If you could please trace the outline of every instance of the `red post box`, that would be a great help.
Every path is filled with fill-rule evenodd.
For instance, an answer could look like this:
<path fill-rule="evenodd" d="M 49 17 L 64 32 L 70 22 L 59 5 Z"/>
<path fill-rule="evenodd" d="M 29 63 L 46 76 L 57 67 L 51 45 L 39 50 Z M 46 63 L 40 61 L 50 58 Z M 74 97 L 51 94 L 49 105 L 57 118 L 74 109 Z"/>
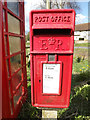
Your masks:
<path fill-rule="evenodd" d="M 30 16 L 30 46 L 31 66 L 31 88 L 32 104 L 34 107 L 38 107 L 57 108 L 66 108 L 69 106 L 70 92 L 71 86 L 72 68 L 73 56 L 74 42 L 74 38 L 75 18 L 75 11 L 72 9 L 68 9 L 64 10 L 35 10 L 31 11 Z"/>

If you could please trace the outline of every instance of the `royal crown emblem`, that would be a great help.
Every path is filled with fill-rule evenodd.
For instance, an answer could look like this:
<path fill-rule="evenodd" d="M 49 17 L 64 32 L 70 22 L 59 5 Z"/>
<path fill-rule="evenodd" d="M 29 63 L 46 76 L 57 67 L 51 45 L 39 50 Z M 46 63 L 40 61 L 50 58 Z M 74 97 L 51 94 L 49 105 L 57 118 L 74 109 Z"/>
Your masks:
<path fill-rule="evenodd" d="M 49 45 L 54 45 L 56 41 L 54 38 L 49 38 L 48 41 L 49 41 Z"/>

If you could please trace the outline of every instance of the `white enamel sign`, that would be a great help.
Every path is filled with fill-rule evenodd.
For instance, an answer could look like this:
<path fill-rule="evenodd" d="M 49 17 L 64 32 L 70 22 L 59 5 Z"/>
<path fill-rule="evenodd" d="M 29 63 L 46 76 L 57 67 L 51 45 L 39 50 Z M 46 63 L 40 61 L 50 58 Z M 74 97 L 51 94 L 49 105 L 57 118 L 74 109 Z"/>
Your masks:
<path fill-rule="evenodd" d="M 43 64 L 43 93 L 47 93 L 50 94 L 48 93 L 55 94 L 59 94 L 59 86 L 60 72 L 60 64 Z"/>

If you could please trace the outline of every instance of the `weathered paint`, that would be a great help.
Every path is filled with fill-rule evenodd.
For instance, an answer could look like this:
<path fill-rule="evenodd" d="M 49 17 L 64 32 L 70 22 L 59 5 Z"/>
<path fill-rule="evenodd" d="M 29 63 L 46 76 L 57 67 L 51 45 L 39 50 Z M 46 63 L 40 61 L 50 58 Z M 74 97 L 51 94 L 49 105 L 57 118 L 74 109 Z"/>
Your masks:
<path fill-rule="evenodd" d="M 2 18 L 0 21 L 0 120 L 2 119 Z M 0 18 L 2 15 L 2 4 L 0 0 Z"/>

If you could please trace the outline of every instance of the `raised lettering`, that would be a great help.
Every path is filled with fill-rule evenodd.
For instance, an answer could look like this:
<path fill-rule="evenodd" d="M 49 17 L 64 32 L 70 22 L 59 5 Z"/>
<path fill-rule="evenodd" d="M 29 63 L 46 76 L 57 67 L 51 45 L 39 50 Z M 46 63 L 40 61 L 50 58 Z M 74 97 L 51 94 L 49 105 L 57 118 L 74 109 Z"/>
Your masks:
<path fill-rule="evenodd" d="M 66 20 L 66 16 L 62 17 L 64 18 L 64 22 L 68 21 Z"/>
<path fill-rule="evenodd" d="M 46 17 L 46 22 L 48 22 L 49 18 L 50 17 Z"/>
<path fill-rule="evenodd" d="M 70 22 L 70 16 L 68 16 L 67 21 L 68 22 Z"/>
<path fill-rule="evenodd" d="M 51 22 L 54 22 L 54 18 L 55 17 L 51 16 Z"/>
<path fill-rule="evenodd" d="M 60 50 L 60 49 L 59 45 L 60 47 L 63 43 L 62 40 L 57 40 L 57 48 L 54 50 Z"/>
<path fill-rule="evenodd" d="M 60 23 L 64 22 L 65 23 L 70 22 L 71 17 L 69 16 L 50 16 L 52 17 L 48 16 L 36 16 L 35 18 L 35 22 L 43 23 L 48 22 L 49 22 L 49 18 L 52 23 L 54 22 L 59 23 L 62 22 Z"/>
<path fill-rule="evenodd" d="M 50 38 L 49 40 L 48 38 L 49 45 L 54 45 L 56 41 L 54 38 Z"/>
<path fill-rule="evenodd" d="M 59 23 L 62 19 L 60 15 L 58 21 Z"/>
<path fill-rule="evenodd" d="M 42 41 L 41 44 L 42 47 L 39 49 L 43 50 L 47 50 L 48 48 L 46 42 L 47 44 L 47 40 L 40 40 Z"/>
<path fill-rule="evenodd" d="M 58 16 L 55 16 L 55 22 L 57 22 L 58 18 Z"/>
<path fill-rule="evenodd" d="M 42 20 L 41 16 L 40 18 L 39 16 L 38 21 L 41 22 Z"/>
<path fill-rule="evenodd" d="M 35 22 L 37 22 L 38 18 L 39 17 L 35 17 Z"/>
<path fill-rule="evenodd" d="M 62 46 L 63 42 L 62 40 L 57 39 L 50 37 L 52 38 L 48 38 L 46 41 L 45 39 L 41 40 L 40 39 L 41 47 L 40 49 L 42 50 L 46 50 L 49 49 L 50 46 L 54 45 L 55 50 L 61 50 L 59 49 L 64 50 L 66 49 L 64 48 L 66 47 Z"/>
<path fill-rule="evenodd" d="M 42 22 L 45 22 L 45 18 L 47 18 L 43 16 L 42 18 Z"/>

